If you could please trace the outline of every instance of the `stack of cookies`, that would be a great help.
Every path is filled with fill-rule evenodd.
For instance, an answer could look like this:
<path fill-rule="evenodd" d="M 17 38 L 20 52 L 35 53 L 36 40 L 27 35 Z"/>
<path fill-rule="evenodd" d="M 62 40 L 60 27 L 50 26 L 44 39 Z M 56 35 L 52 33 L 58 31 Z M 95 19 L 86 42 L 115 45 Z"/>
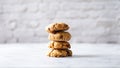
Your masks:
<path fill-rule="evenodd" d="M 48 47 L 50 48 L 50 50 L 47 54 L 48 56 L 53 57 L 63 57 L 72 56 L 72 51 L 68 49 L 72 48 L 71 47 L 69 43 L 70 42 L 66 42 L 69 41 L 71 38 L 71 34 L 68 32 L 64 32 L 69 29 L 69 26 L 67 24 L 63 23 L 55 23 L 48 25 L 46 28 L 46 30 L 49 34 L 48 39 L 51 40 Z"/>

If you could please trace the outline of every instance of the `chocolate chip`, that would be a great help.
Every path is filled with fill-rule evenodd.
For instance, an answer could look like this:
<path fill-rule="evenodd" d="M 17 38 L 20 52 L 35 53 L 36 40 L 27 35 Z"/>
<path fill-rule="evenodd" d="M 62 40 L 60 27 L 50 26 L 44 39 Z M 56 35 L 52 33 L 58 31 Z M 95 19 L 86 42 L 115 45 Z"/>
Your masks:
<path fill-rule="evenodd" d="M 69 26 L 65 24 L 64 26 L 67 27 Z"/>
<path fill-rule="evenodd" d="M 47 29 L 50 30 L 50 28 Z"/>
<path fill-rule="evenodd" d="M 62 36 L 61 34 L 60 39 L 63 38 L 63 34 Z"/>

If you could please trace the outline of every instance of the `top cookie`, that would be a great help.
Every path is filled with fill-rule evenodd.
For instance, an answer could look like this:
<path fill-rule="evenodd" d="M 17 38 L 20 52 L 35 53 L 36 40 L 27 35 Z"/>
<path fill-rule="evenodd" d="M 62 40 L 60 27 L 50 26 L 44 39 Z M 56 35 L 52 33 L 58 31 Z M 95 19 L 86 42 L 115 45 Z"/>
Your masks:
<path fill-rule="evenodd" d="M 46 27 L 46 31 L 50 33 L 54 33 L 60 31 L 64 31 L 69 29 L 69 26 L 67 24 L 63 23 L 55 23 L 51 24 Z"/>

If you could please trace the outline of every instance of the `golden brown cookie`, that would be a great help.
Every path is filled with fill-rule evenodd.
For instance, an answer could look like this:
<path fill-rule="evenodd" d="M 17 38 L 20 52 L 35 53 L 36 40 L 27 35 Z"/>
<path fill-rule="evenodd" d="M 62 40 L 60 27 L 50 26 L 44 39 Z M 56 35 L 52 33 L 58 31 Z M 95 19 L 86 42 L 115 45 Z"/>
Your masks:
<path fill-rule="evenodd" d="M 48 56 L 53 57 L 63 57 L 72 56 L 72 51 L 67 49 L 54 49 L 50 50 L 47 54 Z"/>
<path fill-rule="evenodd" d="M 71 48 L 70 44 L 68 42 L 62 41 L 52 41 L 50 42 L 48 47 L 54 49 L 66 49 Z"/>
<path fill-rule="evenodd" d="M 69 41 L 71 38 L 71 34 L 68 32 L 58 32 L 56 33 L 50 33 L 48 37 L 49 40 L 56 41 Z"/>
<path fill-rule="evenodd" d="M 45 29 L 46 31 L 50 33 L 54 33 L 60 31 L 64 31 L 69 29 L 69 26 L 67 24 L 60 22 L 62 23 L 55 23 L 48 25 Z"/>

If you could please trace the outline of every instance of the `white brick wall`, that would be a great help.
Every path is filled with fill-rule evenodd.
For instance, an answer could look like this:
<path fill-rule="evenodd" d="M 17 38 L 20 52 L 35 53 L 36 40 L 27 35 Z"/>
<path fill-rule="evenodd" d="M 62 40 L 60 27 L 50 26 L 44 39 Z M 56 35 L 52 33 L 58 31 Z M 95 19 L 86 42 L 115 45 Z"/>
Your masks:
<path fill-rule="evenodd" d="M 31 43 L 48 42 L 49 40 L 47 39 L 48 33 L 44 31 L 45 26 L 51 23 L 56 22 L 64 22 L 68 23 L 71 27 L 71 29 L 69 30 L 72 35 L 72 37 L 71 42 L 75 42 L 92 43 L 120 43 L 120 0 L 0 0 L 0 43 Z"/>

